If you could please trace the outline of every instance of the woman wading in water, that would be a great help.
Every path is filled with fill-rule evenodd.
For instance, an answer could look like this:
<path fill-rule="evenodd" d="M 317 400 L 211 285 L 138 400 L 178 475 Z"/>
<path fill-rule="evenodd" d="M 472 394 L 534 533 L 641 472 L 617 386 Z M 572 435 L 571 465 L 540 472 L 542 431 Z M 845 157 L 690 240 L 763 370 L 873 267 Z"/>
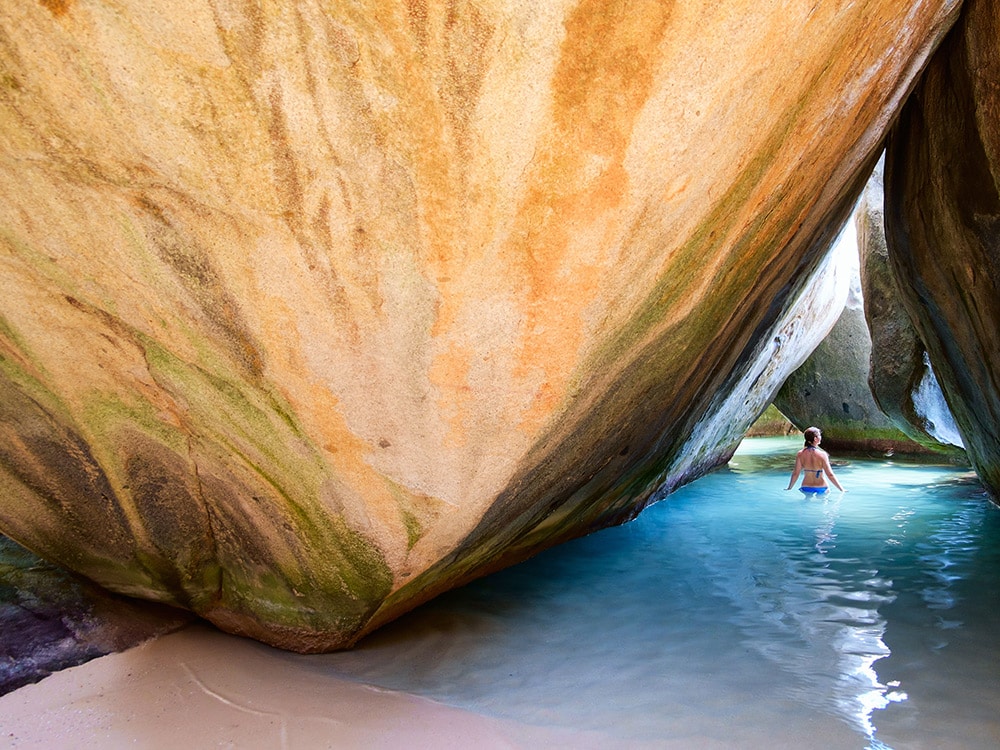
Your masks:
<path fill-rule="evenodd" d="M 821 431 L 815 427 L 811 427 L 804 430 L 805 447 L 797 453 L 794 469 L 787 490 L 792 489 L 800 473 L 804 474 L 800 490 L 807 494 L 820 494 L 828 491 L 825 477 L 829 477 L 833 485 L 842 492 L 846 491 L 839 482 L 831 467 L 828 454 L 819 447 L 822 438 Z"/>

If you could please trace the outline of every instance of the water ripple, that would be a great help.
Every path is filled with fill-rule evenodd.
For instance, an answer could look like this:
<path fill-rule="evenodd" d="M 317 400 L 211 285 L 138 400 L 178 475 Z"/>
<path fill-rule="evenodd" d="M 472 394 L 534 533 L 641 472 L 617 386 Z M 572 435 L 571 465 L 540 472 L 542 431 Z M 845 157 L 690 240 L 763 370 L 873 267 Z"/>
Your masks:
<path fill-rule="evenodd" d="M 723 747 L 775 746 L 989 748 L 1000 746 L 1000 728 L 994 708 L 1000 701 L 995 635 L 1000 629 L 1000 511 L 984 502 L 968 472 L 949 467 L 855 461 L 837 470 L 851 492 L 814 500 L 783 491 L 794 450 L 790 442 L 769 455 L 758 441 L 726 468 L 681 489 L 632 523 L 580 539 L 441 598 L 365 641 L 358 650 L 311 661 L 339 674 L 519 721 L 604 731 L 620 740 L 620 747 L 655 746 L 667 737 Z"/>

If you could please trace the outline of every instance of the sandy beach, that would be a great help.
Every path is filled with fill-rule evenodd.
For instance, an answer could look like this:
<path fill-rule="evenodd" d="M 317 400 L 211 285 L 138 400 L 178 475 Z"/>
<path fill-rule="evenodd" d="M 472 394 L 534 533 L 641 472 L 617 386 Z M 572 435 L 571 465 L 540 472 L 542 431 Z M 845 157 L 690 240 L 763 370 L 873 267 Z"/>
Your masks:
<path fill-rule="evenodd" d="M 421 697 L 384 690 L 325 674 L 321 662 L 195 625 L 121 653 L 101 657 L 0 697 L 0 748 L 61 748 L 113 750 L 120 748 L 207 748 L 276 749 L 305 748 L 435 748 L 608 747 L 607 738 L 503 721 L 439 704 Z"/>
<path fill-rule="evenodd" d="M 998 745 L 996 649 L 1000 512 L 982 502 L 978 486 L 959 468 L 855 461 L 846 472 L 857 491 L 817 502 L 780 494 L 787 475 L 769 470 L 776 448 L 762 444 L 737 455 L 729 471 L 712 474 L 643 513 L 637 521 L 582 538 L 429 602 L 343 652 L 304 656 L 221 633 L 202 622 L 61 672 L 0 697 L 0 748 L 151 748 L 155 750 L 330 748 L 572 748 L 580 750 L 766 750 L 820 746 L 834 750 L 874 747 L 913 750 L 994 750 Z"/>

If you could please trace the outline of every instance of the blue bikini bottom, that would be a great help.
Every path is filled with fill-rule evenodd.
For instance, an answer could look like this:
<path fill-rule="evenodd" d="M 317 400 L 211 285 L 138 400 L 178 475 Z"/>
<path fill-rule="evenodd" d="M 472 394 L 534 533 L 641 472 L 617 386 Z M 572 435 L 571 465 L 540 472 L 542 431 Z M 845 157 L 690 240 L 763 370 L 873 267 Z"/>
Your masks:
<path fill-rule="evenodd" d="M 830 489 L 827 487 L 813 487 L 803 486 L 799 488 L 802 493 L 807 494 L 821 494 L 825 493 Z"/>

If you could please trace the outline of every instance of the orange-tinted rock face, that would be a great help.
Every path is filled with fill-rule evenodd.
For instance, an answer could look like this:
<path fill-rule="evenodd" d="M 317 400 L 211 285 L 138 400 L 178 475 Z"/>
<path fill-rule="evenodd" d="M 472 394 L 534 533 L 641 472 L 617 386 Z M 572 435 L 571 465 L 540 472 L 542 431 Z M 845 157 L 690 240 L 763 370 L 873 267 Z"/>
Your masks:
<path fill-rule="evenodd" d="M 962 435 L 969 458 L 995 499 L 1000 499 L 1000 251 L 1000 119 L 996 116 L 1000 109 L 1000 3 L 973 0 L 963 5 L 962 18 L 936 55 L 893 133 L 886 163 L 886 221 L 890 255 L 908 309 L 929 352 L 936 373 Z"/>
<path fill-rule="evenodd" d="M 92 2 L 6 3 L 0 22 L 0 528 L 29 547 L 116 590 L 189 607 L 228 629 L 301 651 L 339 647 L 432 594 L 574 535 L 636 514 L 658 487 L 694 478 L 726 453 L 699 431 L 741 386 L 849 209 L 899 103 L 958 5 L 944 0 L 829 2 L 454 2 Z"/>

